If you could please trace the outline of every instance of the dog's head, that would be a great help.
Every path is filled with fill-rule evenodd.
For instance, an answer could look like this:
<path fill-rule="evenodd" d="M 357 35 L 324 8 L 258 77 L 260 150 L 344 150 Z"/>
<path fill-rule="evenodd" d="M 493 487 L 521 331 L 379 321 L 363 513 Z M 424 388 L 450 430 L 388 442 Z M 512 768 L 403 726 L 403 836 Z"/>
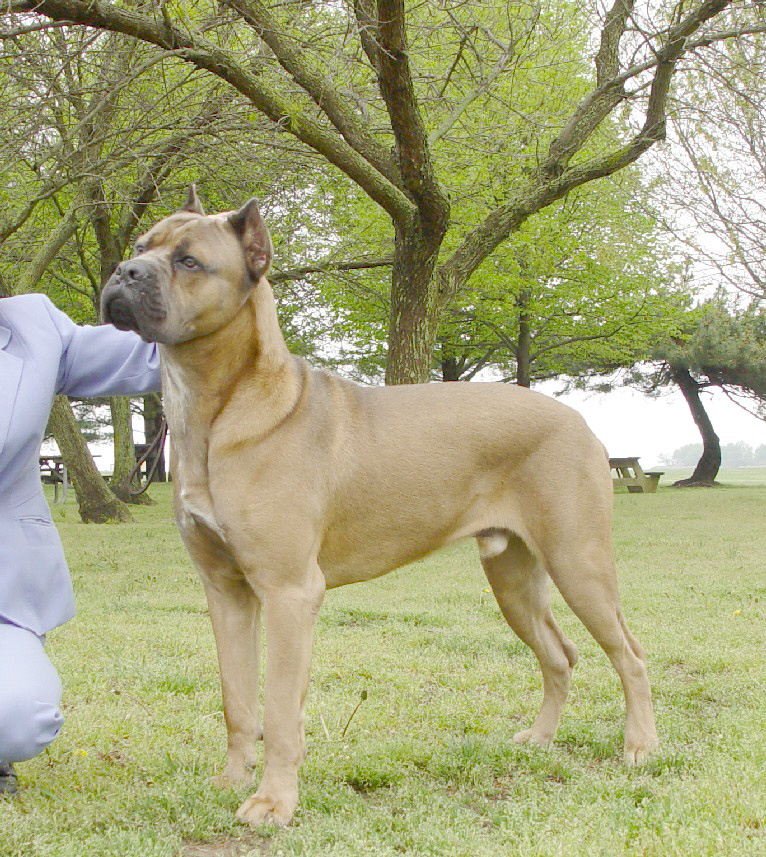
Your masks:
<path fill-rule="evenodd" d="M 242 307 L 249 293 L 270 266 L 272 247 L 268 230 L 253 199 L 238 211 L 206 216 L 192 184 L 185 206 L 180 211 L 162 220 L 137 240 L 133 257 L 121 263 L 103 289 L 101 299 L 101 318 L 121 329 L 135 330 L 144 340 L 172 344 L 179 344 L 211 333 L 227 324 Z"/>

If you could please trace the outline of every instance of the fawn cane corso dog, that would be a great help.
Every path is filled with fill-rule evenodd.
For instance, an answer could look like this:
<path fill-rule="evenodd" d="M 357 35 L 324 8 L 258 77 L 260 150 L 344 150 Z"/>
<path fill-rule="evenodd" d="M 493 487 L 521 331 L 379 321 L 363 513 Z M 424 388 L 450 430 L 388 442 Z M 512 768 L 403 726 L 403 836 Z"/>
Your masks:
<path fill-rule="evenodd" d="M 291 821 L 298 799 L 297 775 L 305 753 L 304 713 L 315 624 L 326 588 L 375 578 L 460 538 L 476 537 L 480 559 L 501 610 L 511 628 L 533 651 L 543 672 L 543 702 L 537 719 L 513 740 L 546 746 L 555 735 L 578 653 L 554 620 L 550 607 L 549 578 L 606 653 L 621 679 L 626 703 L 624 754 L 629 764 L 643 761 L 657 741 L 644 652 L 627 628 L 618 600 L 610 532 L 612 484 L 605 450 L 576 412 L 546 396 L 506 384 L 458 383 L 368 388 L 312 368 L 289 353 L 278 325 L 273 294 L 265 276 L 272 254 L 270 235 L 254 200 L 235 212 L 206 217 L 192 187 L 185 208 L 158 223 L 137 241 L 135 257 L 122 263 L 103 290 L 103 319 L 160 343 L 165 407 L 172 438 L 176 518 L 184 541 L 204 583 L 218 654 L 229 749 L 222 782 L 243 782 L 255 761 L 259 738 L 264 738 L 264 767 L 259 787 L 237 812 L 248 823 Z M 267 644 L 263 722 L 259 718 L 259 629 L 262 618 Z"/>

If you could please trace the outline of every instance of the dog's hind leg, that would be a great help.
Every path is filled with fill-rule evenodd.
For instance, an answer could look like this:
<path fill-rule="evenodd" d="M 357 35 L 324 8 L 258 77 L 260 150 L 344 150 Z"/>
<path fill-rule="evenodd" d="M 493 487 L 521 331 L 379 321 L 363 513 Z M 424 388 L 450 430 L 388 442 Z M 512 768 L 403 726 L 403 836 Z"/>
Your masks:
<path fill-rule="evenodd" d="M 577 647 L 563 635 L 551 612 L 548 575 L 520 538 L 506 531 L 494 531 L 477 537 L 482 565 L 504 617 L 518 637 L 532 649 L 542 670 L 544 691 L 541 709 L 532 726 L 516 734 L 513 739 L 519 743 L 529 742 L 544 747 L 554 738 L 568 692 L 572 669 L 577 659 Z"/>
<path fill-rule="evenodd" d="M 630 764 L 641 763 L 658 744 L 645 656 L 643 649 L 627 628 L 618 599 L 616 577 L 610 543 L 606 541 L 592 541 L 578 546 L 570 545 L 567 550 L 548 558 L 550 574 L 565 600 L 606 653 L 620 677 L 626 701 L 626 721 L 624 745 L 624 758 Z"/>

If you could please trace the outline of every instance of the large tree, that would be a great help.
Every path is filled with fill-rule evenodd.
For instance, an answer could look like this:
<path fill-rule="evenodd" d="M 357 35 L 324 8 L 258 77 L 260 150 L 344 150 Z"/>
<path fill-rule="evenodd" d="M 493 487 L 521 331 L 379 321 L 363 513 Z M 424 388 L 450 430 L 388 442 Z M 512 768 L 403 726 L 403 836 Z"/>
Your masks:
<path fill-rule="evenodd" d="M 663 359 L 651 383 L 678 385 L 703 439 L 702 452 L 691 476 L 678 485 L 713 485 L 721 462 L 720 442 L 703 402 L 706 389 L 723 389 L 726 394 L 761 418 L 766 417 L 766 331 L 763 314 L 766 298 L 766 103 L 763 97 L 763 82 L 766 71 L 766 42 L 762 34 L 752 33 L 746 38 L 720 42 L 688 60 L 688 73 L 678 91 L 669 135 L 678 145 L 655 152 L 655 167 L 664 179 L 658 188 L 663 208 L 662 222 L 673 238 L 679 240 L 700 295 L 717 295 L 689 314 L 684 335 L 666 341 L 655 354 Z"/>
<path fill-rule="evenodd" d="M 766 314 L 751 308 L 737 312 L 728 308 L 721 294 L 717 299 L 709 300 L 688 313 L 684 331 L 661 342 L 654 348 L 655 370 L 648 375 L 641 371 L 634 374 L 632 380 L 648 392 L 656 392 L 669 385 L 676 385 L 682 393 L 702 439 L 702 452 L 691 476 L 674 483 L 679 487 L 713 486 L 722 460 L 720 439 L 706 410 L 703 399 L 704 392 L 712 388 L 720 389 L 760 419 L 766 419 Z"/>
<path fill-rule="evenodd" d="M 442 313 L 481 264 L 531 217 L 577 187 L 625 168 L 665 136 L 669 93 L 684 56 L 764 28 L 754 5 L 716 0 L 639 3 L 617 0 L 602 14 L 573 4 L 444 3 L 405 7 L 403 0 L 355 0 L 354 4 L 292 3 L 268 4 L 253 0 L 189 6 L 172 2 L 132 7 L 87 0 L 10 0 L 5 18 L 7 28 L 39 26 L 38 18 L 102 28 L 139 38 L 227 82 L 273 123 L 330 162 L 386 212 L 392 224 L 393 239 L 386 379 L 395 383 L 427 380 Z"/>
<path fill-rule="evenodd" d="M 618 176 L 579 189 L 529 220 L 476 271 L 442 316 L 432 366 L 432 377 L 447 381 L 468 380 L 480 375 L 528 386 L 534 381 L 622 365 L 644 357 L 662 332 L 673 333 L 684 301 L 686 284 L 653 218 L 644 214 L 645 195 L 637 170 L 625 170 Z M 380 380 L 385 362 L 385 321 L 390 310 L 383 265 L 386 257 L 379 257 L 376 270 L 357 271 L 326 264 L 278 272 L 275 276 L 281 291 L 288 277 L 310 279 L 317 291 L 306 300 L 321 305 L 321 315 L 333 325 L 319 335 L 329 344 L 321 353 L 330 362 L 357 377 Z M 312 319 L 305 312 L 296 317 L 302 325 Z"/>
<path fill-rule="evenodd" d="M 468 379 L 486 367 L 495 367 L 495 376 L 525 386 L 540 380 L 623 365 L 643 356 L 662 331 L 674 331 L 685 285 L 661 241 L 656 225 L 634 202 L 643 196 L 637 174 L 623 171 L 620 182 L 612 178 L 598 186 L 582 187 L 528 221 L 480 268 L 444 314 L 436 354 L 444 380 Z"/>

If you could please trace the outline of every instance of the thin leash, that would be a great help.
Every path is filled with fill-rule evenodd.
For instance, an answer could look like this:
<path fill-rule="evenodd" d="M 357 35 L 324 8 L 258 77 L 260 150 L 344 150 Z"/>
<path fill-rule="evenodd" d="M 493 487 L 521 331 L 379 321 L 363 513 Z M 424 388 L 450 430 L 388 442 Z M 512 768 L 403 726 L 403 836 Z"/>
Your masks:
<path fill-rule="evenodd" d="M 136 463 L 131 471 L 127 481 L 129 494 L 133 497 L 139 496 L 147 490 L 157 470 L 161 456 L 161 453 L 168 430 L 166 417 L 163 415 L 160 422 L 160 427 L 156 435 L 142 455 L 138 458 Z M 145 485 L 137 489 L 133 488 L 133 480 L 138 479 L 140 485 L 140 470 L 142 466 L 156 450 L 156 455 L 149 470 L 148 468 Z"/>

